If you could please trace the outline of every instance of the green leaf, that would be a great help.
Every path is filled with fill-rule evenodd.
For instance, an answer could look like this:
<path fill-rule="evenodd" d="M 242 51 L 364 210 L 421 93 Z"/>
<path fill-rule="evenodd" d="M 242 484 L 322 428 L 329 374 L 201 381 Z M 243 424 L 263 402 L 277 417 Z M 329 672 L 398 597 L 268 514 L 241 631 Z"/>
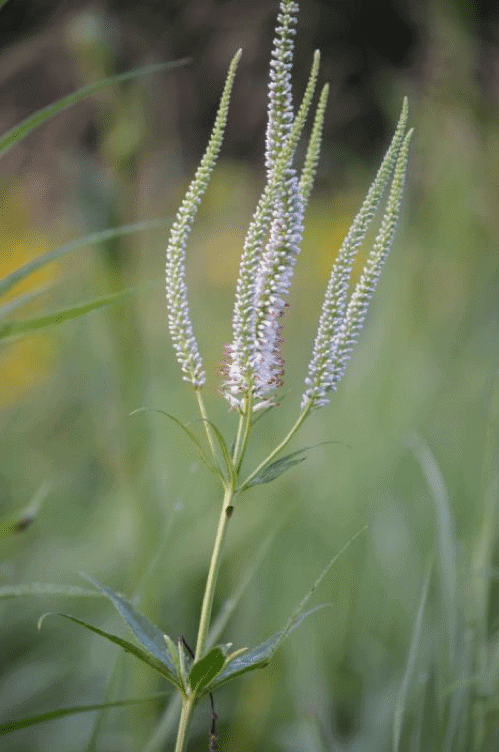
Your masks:
<path fill-rule="evenodd" d="M 283 629 L 276 633 L 263 643 L 255 648 L 251 649 L 235 658 L 231 661 L 226 666 L 205 689 L 204 694 L 212 691 L 224 684 L 228 681 L 258 668 L 263 668 L 268 665 L 271 659 L 285 637 L 299 627 L 302 622 L 309 616 L 325 607 L 326 604 L 321 604 L 298 616 L 291 626 Z"/>
<path fill-rule="evenodd" d="M 232 482 L 235 482 L 234 471 L 231 454 L 226 442 L 221 432 L 213 422 L 204 418 L 199 419 L 208 424 L 213 430 L 221 450 L 228 477 Z"/>
<path fill-rule="evenodd" d="M 66 108 L 107 87 L 144 75 L 149 75 L 157 72 L 175 68 L 186 64 L 191 61 L 188 57 L 180 60 L 165 63 L 155 64 L 103 79 L 82 88 L 48 106 L 37 111 L 6 133 L 0 140 L 0 157 L 4 154 L 13 146 L 37 127 Z"/>
<path fill-rule="evenodd" d="M 0 280 L 0 295 L 4 295 L 14 286 L 36 271 L 48 264 L 83 247 L 105 242 L 105 241 L 137 232 L 155 229 L 172 223 L 171 218 L 152 220 L 129 224 L 96 232 L 70 242 L 26 263 Z"/>
<path fill-rule="evenodd" d="M 61 708 L 16 720 L 12 721 L 8 721 L 0 724 L 0 735 L 2 735 L 24 728 L 58 718 L 76 714 L 102 710 L 110 708 L 124 707 L 141 703 L 153 702 L 170 695 L 170 693 L 162 692 L 147 697 L 117 701 L 104 702 L 102 703 Z"/>
<path fill-rule="evenodd" d="M 225 660 L 225 655 L 221 648 L 218 646 L 212 649 L 200 660 L 193 664 L 189 673 L 189 684 L 193 691 L 199 691 L 215 678 L 223 668 Z"/>
<path fill-rule="evenodd" d="M 200 458 L 209 470 L 220 477 L 221 477 L 220 472 L 212 463 L 204 450 L 201 443 L 190 429 L 177 417 L 163 410 L 153 408 L 149 408 L 144 406 L 135 410 L 130 413 L 130 416 L 134 415 L 140 412 L 152 412 L 160 414 L 166 417 L 172 421 L 182 429 L 194 444 Z"/>
<path fill-rule="evenodd" d="M 205 693 L 213 690 L 227 681 L 249 671 L 266 666 L 285 637 L 295 630 L 302 622 L 307 617 L 318 610 L 323 608 L 326 604 L 319 605 L 304 613 L 302 613 L 312 595 L 332 567 L 360 534 L 364 532 L 367 526 L 364 526 L 355 534 L 329 562 L 299 604 L 293 611 L 285 627 L 259 646 L 246 652 L 230 661 L 210 685 L 206 688 Z"/>
<path fill-rule="evenodd" d="M 271 482 L 279 477 L 292 467 L 301 463 L 306 459 L 306 454 L 304 455 L 302 450 L 298 450 L 272 463 L 266 467 L 259 473 L 246 485 L 241 490 L 249 488 L 255 485 L 263 484 Z"/>
<path fill-rule="evenodd" d="M 253 486 L 271 482 L 283 474 L 292 467 L 304 461 L 307 457 L 305 453 L 310 450 L 317 447 L 328 444 L 340 443 L 342 442 L 326 441 L 297 450 L 277 460 L 264 468 L 248 482 L 244 481 L 239 490 L 243 491 Z"/>
<path fill-rule="evenodd" d="M 28 596 L 48 596 L 89 597 L 103 597 L 98 592 L 77 586 L 70 586 L 47 583 L 38 583 L 14 585 L 8 585 L 0 586 L 0 599 L 4 599 Z"/>
<path fill-rule="evenodd" d="M 58 612 L 56 613 L 49 612 L 41 616 L 38 622 L 38 627 L 41 628 L 43 622 L 47 616 L 53 615 L 62 617 L 82 626 L 91 631 L 101 636 L 120 647 L 125 651 L 130 653 L 162 675 L 182 692 L 184 691 L 178 676 L 176 676 L 170 671 L 170 667 L 164 660 L 156 658 L 154 654 L 141 648 L 118 636 L 103 630 L 91 624 L 70 615 Z"/>
<path fill-rule="evenodd" d="M 51 313 L 28 319 L 8 322 L 6 322 L 0 325 L 0 340 L 11 341 L 27 335 L 40 329 L 60 324 L 68 320 L 79 317 L 100 308 L 118 303 L 130 296 L 136 294 L 145 286 L 127 288 L 110 294 Z"/>
<path fill-rule="evenodd" d="M 159 661 L 165 664 L 172 676 L 175 677 L 175 681 L 179 681 L 175 663 L 170 654 L 163 632 L 144 616 L 137 611 L 132 604 L 110 589 L 97 581 L 87 574 L 81 573 L 83 577 L 112 602 L 116 609 L 127 623 L 140 643 L 151 654 Z"/>

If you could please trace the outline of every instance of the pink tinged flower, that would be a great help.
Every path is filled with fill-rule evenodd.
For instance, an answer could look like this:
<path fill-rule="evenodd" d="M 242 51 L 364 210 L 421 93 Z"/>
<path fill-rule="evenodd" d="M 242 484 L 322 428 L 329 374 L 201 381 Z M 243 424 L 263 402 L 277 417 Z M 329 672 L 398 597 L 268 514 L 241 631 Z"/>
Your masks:
<path fill-rule="evenodd" d="M 294 29 L 298 7 L 296 3 L 283 0 L 273 49 L 270 75 L 268 120 L 265 161 L 267 169 L 267 182 L 249 228 L 242 255 L 233 316 L 233 341 L 225 349 L 222 391 L 231 406 L 243 411 L 246 398 L 252 394 L 254 410 L 272 403 L 271 392 L 282 384 L 284 365 L 281 353 L 281 321 L 286 305 L 285 298 L 289 289 L 292 273 L 301 242 L 304 201 L 292 163 L 298 141 L 308 113 L 318 73 L 319 55 L 315 54 L 313 67 L 301 105 L 295 119 L 293 115 L 291 92 L 291 70 Z"/>

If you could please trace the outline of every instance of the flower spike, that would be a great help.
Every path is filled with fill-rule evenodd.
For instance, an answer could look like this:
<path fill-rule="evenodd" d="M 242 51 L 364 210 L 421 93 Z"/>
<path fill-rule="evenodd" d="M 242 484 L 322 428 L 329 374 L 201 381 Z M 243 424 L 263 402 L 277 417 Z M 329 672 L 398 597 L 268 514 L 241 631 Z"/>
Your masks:
<path fill-rule="evenodd" d="M 309 79 L 302 102 L 294 120 L 291 99 L 291 70 L 294 28 L 298 6 L 290 0 L 282 0 L 271 64 L 266 152 L 267 182 L 248 230 L 242 255 L 233 316 L 233 342 L 226 346 L 222 374 L 225 378 L 222 390 L 230 405 L 243 411 L 246 398 L 253 397 L 253 411 L 272 403 L 269 393 L 281 384 L 284 364 L 280 351 L 282 325 L 280 320 L 287 305 L 285 301 L 302 236 L 303 205 L 295 170 L 292 165 L 295 153 L 310 107 L 318 74 L 320 56 L 316 50 Z"/>
<path fill-rule="evenodd" d="M 335 390 L 345 371 L 354 346 L 363 327 L 369 302 L 374 293 L 378 278 L 392 244 L 397 220 L 400 212 L 412 130 L 405 134 L 408 114 L 407 100 L 404 99 L 403 109 L 394 137 L 368 194 L 346 237 L 333 268 L 322 308 L 312 356 L 305 381 L 307 388 L 302 396 L 301 410 L 323 406 L 329 402 L 327 392 Z M 392 180 L 389 196 L 381 224 L 360 279 L 347 305 L 347 293 L 353 261 L 378 207 L 391 176 Z"/>
<path fill-rule="evenodd" d="M 185 277 L 185 252 L 186 244 L 198 206 L 206 189 L 221 147 L 227 118 L 230 96 L 237 66 L 241 56 L 241 49 L 234 57 L 230 65 L 224 89 L 208 146 L 173 223 L 166 252 L 166 292 L 168 308 L 168 319 L 169 329 L 178 362 L 184 374 L 183 378 L 197 388 L 205 384 L 206 377 L 190 318 Z"/>

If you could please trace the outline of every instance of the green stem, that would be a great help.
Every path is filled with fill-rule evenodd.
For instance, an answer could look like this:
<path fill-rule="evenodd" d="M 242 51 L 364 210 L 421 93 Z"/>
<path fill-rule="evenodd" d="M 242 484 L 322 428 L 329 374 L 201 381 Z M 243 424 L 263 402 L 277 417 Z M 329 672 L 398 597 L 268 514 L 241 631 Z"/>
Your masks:
<path fill-rule="evenodd" d="M 235 467 L 236 466 L 237 458 L 239 454 L 241 442 L 242 440 L 245 423 L 245 414 L 241 413 L 239 417 L 238 427 L 232 458 Z"/>
<path fill-rule="evenodd" d="M 234 451 L 233 458 L 234 466 L 238 473 L 245 453 L 252 424 L 253 402 L 253 397 L 251 393 L 245 397 L 244 410 L 239 425 L 237 439 Z"/>
<path fill-rule="evenodd" d="M 223 502 L 217 530 L 207 578 L 201 611 L 195 655 L 195 660 L 199 660 L 204 654 L 210 621 L 217 579 L 221 561 L 221 556 L 226 532 L 232 509 L 231 504 L 234 493 L 234 489 L 232 485 L 227 485 L 225 489 Z"/>
<path fill-rule="evenodd" d="M 220 467 L 219 457 L 218 457 L 211 427 L 201 393 L 200 388 L 195 388 L 195 392 L 200 412 L 202 417 L 205 430 L 212 454 L 213 457 L 218 466 Z"/>
<path fill-rule="evenodd" d="M 189 723 L 191 714 L 195 703 L 195 695 L 191 695 L 191 696 L 183 700 L 177 735 L 176 743 L 174 752 L 185 752 L 187 747 Z"/>
<path fill-rule="evenodd" d="M 309 403 L 300 414 L 297 420 L 291 429 L 282 441 L 255 469 L 243 482 L 239 487 L 239 491 L 243 491 L 256 475 L 276 457 L 289 442 L 298 430 L 310 412 L 311 403 Z"/>

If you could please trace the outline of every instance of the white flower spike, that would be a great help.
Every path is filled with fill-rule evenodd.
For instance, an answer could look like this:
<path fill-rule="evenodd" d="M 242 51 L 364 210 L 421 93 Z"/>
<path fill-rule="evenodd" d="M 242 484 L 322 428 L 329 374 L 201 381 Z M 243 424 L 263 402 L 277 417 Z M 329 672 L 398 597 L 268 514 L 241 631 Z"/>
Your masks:
<path fill-rule="evenodd" d="M 378 277 L 391 247 L 402 198 L 412 130 L 405 134 L 409 107 L 405 98 L 400 119 L 393 139 L 369 192 L 346 237 L 333 268 L 322 308 L 312 356 L 305 382 L 307 387 L 302 399 L 302 410 L 323 406 L 329 402 L 327 392 L 335 390 L 345 371 L 354 346 L 363 327 L 369 302 L 374 293 Z M 360 279 L 347 305 L 347 295 L 353 261 L 364 239 L 392 175 L 390 193 L 380 227 Z"/>
<path fill-rule="evenodd" d="M 288 305 L 287 298 L 302 238 L 304 214 L 316 176 L 329 85 L 323 87 L 316 110 L 304 163 L 299 174 L 294 164 L 294 157 L 310 108 L 318 75 L 320 56 L 316 50 L 306 90 L 296 116 L 293 109 L 291 73 L 298 5 L 294 0 L 281 0 L 270 66 L 268 118 L 265 147 L 266 182 L 245 238 L 234 304 L 232 342 L 225 347 L 222 392 L 232 408 L 236 408 L 242 416 L 275 403 L 275 391 L 283 384 L 284 362 L 281 352 L 282 317 Z M 325 405 L 342 377 L 364 324 L 369 303 L 385 260 L 391 247 L 400 210 L 412 130 L 407 133 L 408 105 L 405 98 L 393 139 L 374 180 L 337 256 L 326 291 L 302 398 L 300 424 L 311 410 Z M 169 328 L 177 358 L 186 379 L 199 391 L 206 378 L 190 318 L 185 280 L 185 246 L 199 202 L 205 191 L 222 143 L 232 85 L 240 55 L 240 50 L 232 61 L 209 144 L 172 227 L 166 255 L 166 283 Z M 349 300 L 348 293 L 353 263 L 387 191 L 388 196 L 379 229 L 359 281 Z"/>
<path fill-rule="evenodd" d="M 166 253 L 166 289 L 169 329 L 178 362 L 184 374 L 183 379 L 192 383 L 196 389 L 204 385 L 206 378 L 190 318 L 185 279 L 185 252 L 186 244 L 198 206 L 206 189 L 221 147 L 227 118 L 230 96 L 236 70 L 242 51 L 238 50 L 231 63 L 212 132 L 207 148 L 180 208 L 172 227 Z"/>
<path fill-rule="evenodd" d="M 289 0 L 283 0 L 280 5 L 280 11 L 272 55 L 269 89 L 269 102 L 265 162 L 267 169 L 267 182 L 249 228 L 242 255 L 233 316 L 233 342 L 225 348 L 225 362 L 221 373 L 226 377 L 221 389 L 229 404 L 243 412 L 250 401 L 254 411 L 273 403 L 272 392 L 282 384 L 284 365 L 280 349 L 282 324 L 281 319 L 287 305 L 286 300 L 297 255 L 300 249 L 303 226 L 303 214 L 306 201 L 293 166 L 293 159 L 309 110 L 318 74 L 319 52 L 315 53 L 312 69 L 302 103 L 297 114 L 293 117 L 291 82 L 293 42 L 298 4 Z M 315 173 L 314 167 L 309 165 L 307 174 L 311 184 Z"/>

